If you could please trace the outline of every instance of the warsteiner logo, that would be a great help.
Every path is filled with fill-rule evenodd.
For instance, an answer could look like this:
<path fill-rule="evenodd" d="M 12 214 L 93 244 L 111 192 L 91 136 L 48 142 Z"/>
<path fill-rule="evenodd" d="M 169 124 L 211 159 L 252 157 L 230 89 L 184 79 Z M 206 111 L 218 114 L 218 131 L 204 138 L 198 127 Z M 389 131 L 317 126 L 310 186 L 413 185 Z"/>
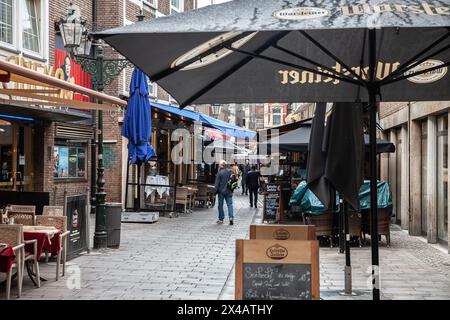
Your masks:
<path fill-rule="evenodd" d="M 447 74 L 448 68 L 446 67 L 442 67 L 422 74 L 411 77 L 406 79 L 414 83 L 421 84 L 431 83 L 439 80 L 443 78 Z M 403 75 L 407 76 L 427 69 L 440 66 L 438 65 L 444 65 L 444 62 L 437 60 L 427 60 L 410 70 Z"/>
<path fill-rule="evenodd" d="M 294 8 L 290 8 L 277 11 L 273 14 L 275 18 L 286 20 L 294 20 L 311 19 L 330 15 L 330 11 L 325 9 L 312 7 L 298 7 Z"/>
<path fill-rule="evenodd" d="M 270 247 L 266 250 L 266 254 L 269 258 L 274 259 L 283 259 L 287 257 L 288 255 L 288 250 L 284 247 L 280 245 L 276 244 L 276 245 Z"/>

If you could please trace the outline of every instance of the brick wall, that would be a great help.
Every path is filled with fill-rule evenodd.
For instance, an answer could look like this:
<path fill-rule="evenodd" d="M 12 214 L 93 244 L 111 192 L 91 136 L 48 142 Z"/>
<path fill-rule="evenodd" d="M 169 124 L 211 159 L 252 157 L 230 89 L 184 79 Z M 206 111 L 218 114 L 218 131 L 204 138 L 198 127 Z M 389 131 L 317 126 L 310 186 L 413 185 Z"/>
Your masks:
<path fill-rule="evenodd" d="M 382 119 L 391 115 L 401 110 L 402 109 L 407 107 L 407 103 L 381 103 L 380 106 L 380 114 L 379 112 L 380 119 Z"/>

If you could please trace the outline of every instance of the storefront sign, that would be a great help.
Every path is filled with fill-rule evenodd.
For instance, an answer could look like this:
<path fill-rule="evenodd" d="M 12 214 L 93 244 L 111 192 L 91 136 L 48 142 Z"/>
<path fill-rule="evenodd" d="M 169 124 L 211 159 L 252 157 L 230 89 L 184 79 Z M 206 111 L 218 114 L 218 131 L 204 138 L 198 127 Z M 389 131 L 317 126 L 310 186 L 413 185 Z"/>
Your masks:
<path fill-rule="evenodd" d="M 89 73 L 83 71 L 82 67 L 74 62 L 70 57 L 66 51 L 55 48 L 54 51 L 54 58 L 55 62 L 54 65 L 50 65 L 24 58 L 23 56 L 14 55 L 6 57 L 6 61 L 10 62 L 46 75 L 54 77 L 58 79 L 67 81 L 87 88 L 91 88 L 91 77 Z M 79 101 L 89 101 L 89 98 L 68 90 L 60 90 L 59 94 L 54 94 L 51 96 L 67 99 L 71 99 Z M 36 88 L 38 87 L 35 85 L 11 82 L 3 84 L 8 88 L 13 89 Z"/>
<path fill-rule="evenodd" d="M 275 240 L 236 240 L 236 268 L 235 299 L 240 300 L 315 300 L 320 299 L 319 288 L 319 253 L 318 241 L 284 241 L 280 243 Z"/>
<path fill-rule="evenodd" d="M 263 224 L 259 225 L 250 225 L 250 239 L 282 240 L 316 240 L 315 230 L 315 226 L 311 225 L 284 225 Z"/>

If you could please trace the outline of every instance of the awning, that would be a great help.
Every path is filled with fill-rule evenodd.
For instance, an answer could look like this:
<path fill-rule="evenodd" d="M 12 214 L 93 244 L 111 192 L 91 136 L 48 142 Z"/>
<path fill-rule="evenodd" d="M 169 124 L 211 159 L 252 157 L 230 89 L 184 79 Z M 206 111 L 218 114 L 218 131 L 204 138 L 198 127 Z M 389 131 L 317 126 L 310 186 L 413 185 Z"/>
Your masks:
<path fill-rule="evenodd" d="M 250 140 L 255 138 L 256 134 L 256 132 L 244 129 L 238 126 L 222 121 L 206 115 L 202 114 L 201 113 L 201 117 L 204 123 L 208 123 L 209 124 L 213 127 L 218 129 L 223 132 L 231 136 L 236 137 L 242 139 Z"/>
<path fill-rule="evenodd" d="M 0 103 L 0 118 L 18 117 L 22 117 L 28 121 L 38 120 L 43 120 L 63 122 L 70 122 L 86 120 L 91 118 L 90 115 L 84 112 L 71 109 L 66 110 L 62 109 L 53 108 L 53 109 L 37 106 L 25 106 L 13 104 L 8 104 Z"/>
<path fill-rule="evenodd" d="M 11 89 L 0 88 L 0 102 L 2 105 L 29 106 L 63 107 L 88 110 L 94 110 L 117 111 L 118 106 L 126 106 L 127 102 L 115 97 L 56 78 L 0 59 L 0 81 L 4 83 L 8 83 L 12 81 L 21 85 L 19 88 Z M 103 102 L 102 104 L 75 100 L 69 98 L 61 97 L 61 90 L 75 93 L 99 100 Z"/>
<path fill-rule="evenodd" d="M 297 129 L 291 131 L 287 133 L 283 134 L 265 142 L 260 143 L 260 148 L 270 148 L 271 145 L 278 145 L 278 150 L 281 152 L 306 152 L 308 151 L 311 132 L 311 119 L 303 122 L 302 126 Z M 390 153 L 395 152 L 395 146 L 391 142 L 381 139 L 377 139 L 377 153 Z M 364 140 L 366 148 L 367 153 L 369 149 L 369 137 L 366 133 L 364 136 Z"/>
<path fill-rule="evenodd" d="M 167 112 L 195 122 L 200 122 L 204 126 L 217 129 L 226 134 L 233 137 L 244 139 L 254 139 L 256 135 L 256 132 L 244 129 L 235 125 L 231 124 L 197 112 L 185 109 L 179 109 L 179 108 L 157 103 L 151 101 L 151 105 L 154 109 Z"/>

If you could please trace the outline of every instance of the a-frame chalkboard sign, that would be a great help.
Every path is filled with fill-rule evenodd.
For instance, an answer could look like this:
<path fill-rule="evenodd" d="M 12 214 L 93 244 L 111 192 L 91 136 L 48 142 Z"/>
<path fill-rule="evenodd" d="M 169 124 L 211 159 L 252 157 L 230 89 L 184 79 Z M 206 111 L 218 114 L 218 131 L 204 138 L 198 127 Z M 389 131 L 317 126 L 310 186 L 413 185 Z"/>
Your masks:
<path fill-rule="evenodd" d="M 288 241 L 266 240 L 236 240 L 236 268 L 235 299 L 240 300 L 320 300 L 319 279 L 319 248 L 318 241 Z"/>

